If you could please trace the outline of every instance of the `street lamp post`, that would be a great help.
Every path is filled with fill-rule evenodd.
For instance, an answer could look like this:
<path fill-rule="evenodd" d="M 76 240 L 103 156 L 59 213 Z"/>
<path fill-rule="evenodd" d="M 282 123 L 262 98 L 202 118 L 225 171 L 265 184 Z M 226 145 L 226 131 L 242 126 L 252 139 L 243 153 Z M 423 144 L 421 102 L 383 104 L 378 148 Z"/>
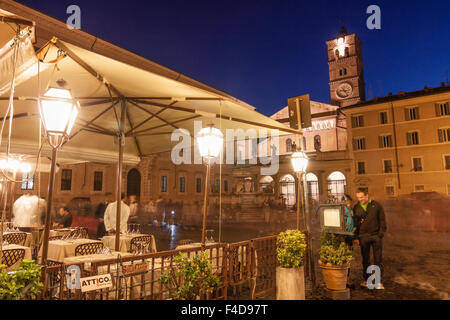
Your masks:
<path fill-rule="evenodd" d="M 310 221 L 309 212 L 306 212 L 305 207 L 305 201 L 307 200 L 301 201 L 303 193 L 302 186 L 303 176 L 306 171 L 308 164 L 308 159 L 305 153 L 300 151 L 301 152 L 296 152 L 292 155 L 291 160 L 294 170 L 297 174 L 298 185 L 297 190 L 297 229 L 300 230 L 300 202 L 302 208 L 304 224 L 306 228 L 306 236 L 308 253 L 307 256 L 307 264 L 309 267 L 309 277 L 312 282 L 312 290 L 314 290 L 315 282 L 315 275 L 313 259 L 312 242 L 310 228 Z"/>
<path fill-rule="evenodd" d="M 301 190 L 301 185 L 302 177 L 303 173 L 305 173 L 308 163 L 308 159 L 304 152 L 296 152 L 292 155 L 291 160 L 294 170 L 297 174 L 298 181 L 297 188 L 297 229 L 300 230 L 300 204 L 302 203 L 301 198 L 302 193 Z M 302 204 L 302 208 L 304 209 L 304 204 Z"/>
<path fill-rule="evenodd" d="M 48 192 L 47 199 L 47 207 L 45 219 L 45 225 L 43 239 L 42 264 L 47 265 L 48 243 L 51 219 L 51 212 L 54 187 L 56 161 L 58 148 L 67 140 L 73 125 L 78 114 L 77 103 L 72 97 L 70 90 L 59 88 L 50 88 L 40 100 L 40 107 L 41 119 L 47 134 L 48 141 L 52 149 L 51 167 L 50 171 Z"/>
<path fill-rule="evenodd" d="M 204 195 L 203 212 L 202 237 L 202 246 L 206 245 L 205 244 L 205 230 L 206 226 L 207 206 L 209 181 L 211 161 L 214 158 L 218 157 L 222 149 L 223 143 L 223 136 L 222 132 L 218 129 L 213 127 L 213 125 L 211 125 L 205 128 L 204 128 L 198 133 L 197 138 L 200 154 L 204 159 L 206 163 L 206 174 Z"/>

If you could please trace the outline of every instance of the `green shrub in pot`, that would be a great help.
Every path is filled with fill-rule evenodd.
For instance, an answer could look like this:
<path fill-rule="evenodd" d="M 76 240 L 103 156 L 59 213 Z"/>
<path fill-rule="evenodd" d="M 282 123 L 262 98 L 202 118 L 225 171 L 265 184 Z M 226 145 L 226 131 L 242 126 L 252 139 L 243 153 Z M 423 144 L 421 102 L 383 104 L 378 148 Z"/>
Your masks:
<path fill-rule="evenodd" d="M 327 233 L 325 227 L 322 231 L 321 240 L 321 245 L 319 253 L 320 259 L 321 264 L 327 264 L 331 265 L 342 266 L 348 263 L 353 260 L 352 249 L 344 241 L 343 236 Z"/>
<path fill-rule="evenodd" d="M 304 265 L 305 261 L 306 247 L 307 249 L 305 234 L 298 230 L 287 230 L 287 231 L 280 233 L 277 239 L 277 255 L 278 261 L 280 266 L 284 268 L 298 268 Z"/>
<path fill-rule="evenodd" d="M 11 272 L 6 271 L 6 265 L 0 265 L 0 300 L 35 300 L 41 292 L 43 288 L 43 283 L 41 282 L 42 266 L 41 266 L 30 260 L 23 260 L 15 270 Z"/>

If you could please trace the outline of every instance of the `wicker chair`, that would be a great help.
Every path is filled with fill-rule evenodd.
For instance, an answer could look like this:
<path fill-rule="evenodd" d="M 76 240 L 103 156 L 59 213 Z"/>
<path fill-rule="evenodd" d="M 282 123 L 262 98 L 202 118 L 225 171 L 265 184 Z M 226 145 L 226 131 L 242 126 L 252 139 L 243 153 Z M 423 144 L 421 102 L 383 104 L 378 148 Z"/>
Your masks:
<path fill-rule="evenodd" d="M 194 241 L 190 239 L 181 239 L 183 240 L 179 240 L 177 244 L 180 245 L 188 245 L 194 243 Z"/>
<path fill-rule="evenodd" d="M 7 233 L 3 234 L 3 240 L 9 243 L 10 244 L 15 244 L 19 245 L 24 246 L 26 240 L 27 234 L 23 232 L 15 232 L 11 233 Z"/>
<path fill-rule="evenodd" d="M 130 248 L 129 252 L 132 253 L 136 253 L 143 249 L 144 249 L 149 252 L 153 251 L 152 245 L 153 241 L 152 236 L 147 235 L 149 236 L 141 236 L 135 237 L 131 239 Z"/>
<path fill-rule="evenodd" d="M 87 239 L 89 238 L 88 233 L 88 228 L 84 227 L 78 227 L 70 232 L 69 237 L 76 236 L 80 235 L 81 233 L 81 238 L 85 238 Z"/>
<path fill-rule="evenodd" d="M 95 254 L 99 251 L 103 250 L 104 246 L 103 243 L 99 242 L 94 242 L 92 243 L 81 244 L 79 245 L 75 248 L 75 256 L 81 256 L 86 255 Z"/>
<path fill-rule="evenodd" d="M 62 236 L 52 236 L 54 237 L 50 237 L 49 236 L 48 241 L 60 240 L 64 237 Z"/>
<path fill-rule="evenodd" d="M 6 249 L 8 250 L 3 250 L 3 256 L 2 263 L 8 267 L 6 268 L 13 266 L 19 261 L 23 260 L 25 256 L 25 249 Z"/>

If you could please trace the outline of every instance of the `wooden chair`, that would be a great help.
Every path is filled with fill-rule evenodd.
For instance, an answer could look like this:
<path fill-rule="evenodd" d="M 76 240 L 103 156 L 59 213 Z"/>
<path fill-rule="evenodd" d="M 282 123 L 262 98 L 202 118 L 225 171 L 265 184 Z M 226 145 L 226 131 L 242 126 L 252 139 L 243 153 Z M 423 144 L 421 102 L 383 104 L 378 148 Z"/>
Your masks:
<path fill-rule="evenodd" d="M 19 245 L 24 246 L 26 240 L 27 234 L 23 232 L 14 232 L 12 233 L 7 233 L 3 234 L 3 240 L 10 244 L 15 244 Z"/>
<path fill-rule="evenodd" d="M 188 245 L 194 243 L 194 241 L 190 239 L 181 239 L 183 240 L 179 240 L 177 244 L 180 245 Z"/>
<path fill-rule="evenodd" d="M 93 242 L 95 243 L 90 243 L 82 244 L 78 245 L 75 249 L 75 256 L 81 256 L 86 255 L 95 254 L 102 250 L 103 250 L 104 246 L 103 243 L 99 242 Z"/>
<path fill-rule="evenodd" d="M 136 253 L 143 249 L 144 249 L 148 252 L 153 252 L 152 244 L 153 242 L 152 236 L 147 235 L 149 236 L 141 236 L 135 237 L 131 239 L 130 248 L 129 252 L 132 253 Z"/>
<path fill-rule="evenodd" d="M 25 249 L 6 249 L 8 250 L 3 250 L 3 256 L 2 263 L 8 267 L 6 268 L 9 268 L 14 265 L 19 261 L 23 260 L 25 256 Z"/>

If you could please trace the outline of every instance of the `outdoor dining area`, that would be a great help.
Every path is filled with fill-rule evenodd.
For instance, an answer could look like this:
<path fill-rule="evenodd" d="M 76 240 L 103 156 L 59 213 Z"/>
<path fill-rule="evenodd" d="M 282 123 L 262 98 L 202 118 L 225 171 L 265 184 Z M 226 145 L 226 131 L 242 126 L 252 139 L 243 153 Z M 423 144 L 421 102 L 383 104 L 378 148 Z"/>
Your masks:
<path fill-rule="evenodd" d="M 21 272 L 38 273 L 34 285 L 28 283 L 26 293 L 37 299 L 172 299 L 182 265 L 198 263 L 208 275 L 215 290 L 200 293 L 201 299 L 226 299 L 230 287 L 234 292 L 243 285 L 247 286 L 252 298 L 274 289 L 276 257 L 276 236 L 248 240 L 237 243 L 211 242 L 206 239 L 208 192 L 204 191 L 203 212 L 197 212 L 203 217 L 201 243 L 184 238 L 174 250 L 158 251 L 155 236 L 143 233 L 140 225 L 129 224 L 125 230 L 121 227 L 123 182 L 124 164 L 137 166 L 144 156 L 172 150 L 177 142 L 172 138 L 174 131 L 178 137 L 195 143 L 206 170 L 204 190 L 208 190 L 210 168 L 219 162 L 225 145 L 234 145 L 238 138 L 234 135 L 223 135 L 228 130 L 252 130 L 266 139 L 268 130 L 274 136 L 300 133 L 255 111 L 253 107 L 225 93 L 99 39 L 99 48 L 80 40 L 79 36 L 92 37 L 79 30 L 66 31 L 64 24 L 53 19 L 43 23 L 31 20 L 32 15 L 24 11 L 24 17 L 0 8 L 0 73 L 0 112 L 2 116 L 0 134 L 0 213 L 0 272 L 5 279 Z M 55 197 L 56 173 L 60 165 L 87 162 L 111 163 L 116 165 L 115 190 L 115 225 L 102 239 L 90 239 L 86 227 L 52 228 L 52 218 L 56 212 Z M 33 195 L 23 194 L 36 204 L 36 209 L 22 209 L 13 214 L 13 203 L 18 197 L 14 185 L 34 183 Z M 27 223 L 14 224 L 18 216 Z M 15 298 L 27 299 L 27 294 Z M 43 220 L 37 219 L 41 211 Z"/>

